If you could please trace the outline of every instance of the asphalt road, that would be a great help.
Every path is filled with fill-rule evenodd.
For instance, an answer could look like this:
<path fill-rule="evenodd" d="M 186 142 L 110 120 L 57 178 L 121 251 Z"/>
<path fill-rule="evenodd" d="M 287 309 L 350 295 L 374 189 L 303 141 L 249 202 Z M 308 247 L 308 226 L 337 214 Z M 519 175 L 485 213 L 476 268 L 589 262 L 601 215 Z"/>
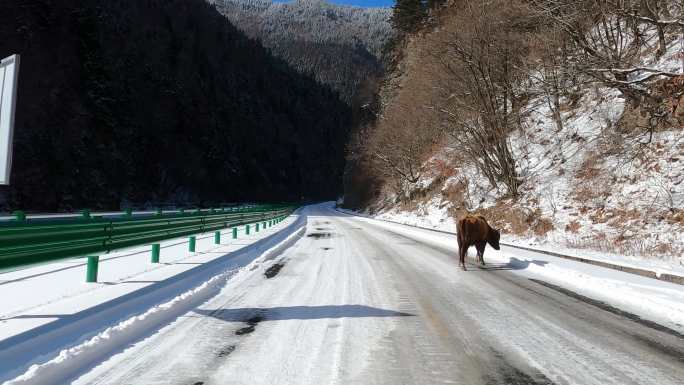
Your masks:
<path fill-rule="evenodd" d="M 439 384 L 651 384 L 684 384 L 684 335 L 551 284 L 511 271 L 525 266 L 493 265 L 480 269 L 471 263 L 467 272 L 458 269 L 455 251 L 424 243 L 322 206 L 307 207 L 307 234 L 284 254 L 259 264 L 228 282 L 221 294 L 137 344 L 126 348 L 75 381 L 80 384 Z"/>

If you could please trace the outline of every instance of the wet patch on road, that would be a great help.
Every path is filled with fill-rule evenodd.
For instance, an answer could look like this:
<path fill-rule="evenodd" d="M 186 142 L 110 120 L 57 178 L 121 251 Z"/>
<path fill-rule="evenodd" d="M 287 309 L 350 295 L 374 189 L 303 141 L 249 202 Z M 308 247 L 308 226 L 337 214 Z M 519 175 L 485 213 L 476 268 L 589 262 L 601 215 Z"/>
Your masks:
<path fill-rule="evenodd" d="M 333 249 L 332 247 L 323 247 L 320 249 L 327 251 Z"/>
<path fill-rule="evenodd" d="M 517 368 L 510 366 L 512 367 L 501 368 L 503 369 L 496 378 L 488 378 L 486 381 L 486 385 L 555 385 L 555 383 L 541 374 L 539 373 L 543 378 L 536 378 L 527 374 Z"/>
<path fill-rule="evenodd" d="M 332 233 L 328 232 L 315 232 L 307 234 L 307 237 L 309 237 L 313 238 L 317 240 L 323 239 L 327 239 L 332 238 Z"/>
<path fill-rule="evenodd" d="M 556 385 L 553 381 L 537 370 L 531 368 L 533 373 L 529 374 L 521 370 L 507 361 L 502 353 L 495 350 L 494 354 L 497 360 L 497 367 L 496 374 L 487 376 L 485 379 L 485 385 Z"/>
<path fill-rule="evenodd" d="M 250 334 L 250 333 L 254 332 L 255 328 L 258 324 L 260 322 L 264 319 L 263 318 L 262 316 L 257 315 L 247 320 L 246 322 L 248 326 L 236 330 L 235 334 L 238 335 Z"/>
<path fill-rule="evenodd" d="M 235 351 L 236 347 L 235 345 L 228 345 L 220 350 L 217 354 L 218 357 L 225 357 L 229 355 L 233 352 Z"/>
<path fill-rule="evenodd" d="M 681 344 L 676 346 L 667 346 L 657 341 L 650 339 L 645 336 L 630 333 L 629 335 L 636 340 L 654 350 L 671 357 L 683 363 L 684 363 L 684 349 L 682 349 Z M 677 342 L 675 341 L 667 341 L 670 342 Z"/>
<path fill-rule="evenodd" d="M 275 263 L 266 270 L 264 274 L 268 280 L 269 279 L 275 277 L 280 271 L 284 266 L 284 263 Z"/>
<path fill-rule="evenodd" d="M 531 281 L 583 302 L 622 317 L 629 319 L 634 322 L 655 330 L 672 335 L 681 339 L 684 339 L 684 335 L 675 330 L 669 328 L 652 321 L 644 319 L 635 314 L 624 311 L 608 304 L 582 295 L 575 292 L 547 282 L 540 280 L 530 278 Z"/>

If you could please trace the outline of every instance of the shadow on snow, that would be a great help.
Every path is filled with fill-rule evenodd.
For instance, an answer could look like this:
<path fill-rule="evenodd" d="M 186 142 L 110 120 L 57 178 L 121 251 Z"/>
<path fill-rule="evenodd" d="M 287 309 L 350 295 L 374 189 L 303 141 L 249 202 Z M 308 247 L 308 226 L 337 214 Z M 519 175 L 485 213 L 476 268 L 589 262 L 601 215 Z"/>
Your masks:
<path fill-rule="evenodd" d="M 262 317 L 264 321 L 290 320 L 331 319 L 346 318 L 396 317 L 413 316 L 413 314 L 377 308 L 361 305 L 327 305 L 325 306 L 297 306 L 262 308 L 244 308 L 222 309 L 195 309 L 194 312 L 198 314 L 230 322 L 243 322 L 256 314 Z"/>

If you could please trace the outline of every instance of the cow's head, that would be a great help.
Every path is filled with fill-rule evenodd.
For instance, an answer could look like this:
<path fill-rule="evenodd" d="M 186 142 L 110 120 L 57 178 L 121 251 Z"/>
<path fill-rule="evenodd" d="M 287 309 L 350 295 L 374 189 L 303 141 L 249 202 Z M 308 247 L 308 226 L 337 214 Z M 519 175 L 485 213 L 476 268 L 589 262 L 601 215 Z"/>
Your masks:
<path fill-rule="evenodd" d="M 487 242 L 496 250 L 500 250 L 499 239 L 500 241 L 500 232 L 497 230 L 490 227 Z"/>

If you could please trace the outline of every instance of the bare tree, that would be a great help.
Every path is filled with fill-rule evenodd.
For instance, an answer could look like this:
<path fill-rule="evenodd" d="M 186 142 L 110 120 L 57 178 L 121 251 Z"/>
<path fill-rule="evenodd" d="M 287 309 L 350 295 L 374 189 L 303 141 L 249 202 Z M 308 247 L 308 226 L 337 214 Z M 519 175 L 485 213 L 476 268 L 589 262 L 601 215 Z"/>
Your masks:
<path fill-rule="evenodd" d="M 410 187 L 419 181 L 422 173 L 421 167 L 425 160 L 427 150 L 439 139 L 438 126 L 428 124 L 414 111 L 413 107 L 397 103 L 392 106 L 374 128 L 368 131 L 362 141 L 365 152 L 369 155 L 378 173 L 395 186 L 395 190 L 398 194 L 408 191 Z"/>
<path fill-rule="evenodd" d="M 665 45 L 664 27 L 682 24 L 679 19 L 667 20 L 659 16 L 666 8 L 661 1 L 634 0 L 532 0 L 531 4 L 542 20 L 554 24 L 566 33 L 574 44 L 577 50 L 574 62 L 584 73 L 606 86 L 618 89 L 629 101 L 638 104 L 651 96 L 645 84 L 657 78 L 674 78 L 680 74 L 640 65 L 646 46 L 645 37 L 650 27 L 656 27 L 659 37 L 659 54 L 664 53 Z"/>
<path fill-rule="evenodd" d="M 583 83 L 579 78 L 578 72 L 572 62 L 567 39 L 561 30 L 553 25 L 542 27 L 531 41 L 531 52 L 525 60 L 525 69 L 530 77 L 530 94 L 540 96 L 549 109 L 558 132 L 563 131 L 564 127 L 562 115 L 562 103 L 564 98 L 572 97 L 574 99 L 573 91 L 577 90 Z"/>
<path fill-rule="evenodd" d="M 442 70 L 443 78 L 439 85 L 440 97 L 437 108 L 444 118 L 444 123 L 457 148 L 466 154 L 493 186 L 504 185 L 509 195 L 517 196 L 521 181 L 516 169 L 516 163 L 509 146 L 508 137 L 511 132 L 520 127 L 522 109 L 528 99 L 526 88 L 528 77 L 521 71 L 523 58 L 527 52 L 525 35 L 530 27 L 526 25 L 526 9 L 522 2 L 498 0 L 483 1 L 463 1 L 457 12 L 448 19 L 452 24 L 448 31 L 437 35 L 439 49 L 433 52 L 434 63 Z"/>

